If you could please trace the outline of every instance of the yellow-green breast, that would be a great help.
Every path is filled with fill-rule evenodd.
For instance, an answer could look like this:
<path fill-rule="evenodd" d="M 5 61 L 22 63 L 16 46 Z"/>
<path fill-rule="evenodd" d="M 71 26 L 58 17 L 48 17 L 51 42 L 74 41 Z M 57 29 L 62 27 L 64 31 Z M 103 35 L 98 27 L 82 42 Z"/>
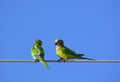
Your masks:
<path fill-rule="evenodd" d="M 63 52 L 61 48 L 62 47 L 56 46 L 56 54 L 63 59 L 67 60 L 65 59 L 71 59 L 76 58 L 74 54 L 68 54 Z"/>

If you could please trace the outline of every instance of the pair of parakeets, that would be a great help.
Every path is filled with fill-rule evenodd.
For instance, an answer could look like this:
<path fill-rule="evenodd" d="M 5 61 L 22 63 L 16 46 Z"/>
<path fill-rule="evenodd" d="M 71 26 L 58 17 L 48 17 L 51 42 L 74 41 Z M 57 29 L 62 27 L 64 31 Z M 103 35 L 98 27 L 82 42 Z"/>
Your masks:
<path fill-rule="evenodd" d="M 63 40 L 57 39 L 55 41 L 56 49 L 56 53 L 59 57 L 60 59 L 57 61 L 65 61 L 69 59 L 76 59 L 74 58 L 83 59 L 90 59 L 88 58 L 82 57 L 85 55 L 83 54 L 77 54 L 73 51 L 65 46 Z M 44 59 L 44 51 L 42 47 L 42 41 L 38 39 L 36 40 L 35 40 L 33 45 L 31 49 L 31 53 L 33 58 L 35 61 L 36 62 L 41 62 L 41 64 L 47 68 L 49 68 L 49 67 L 45 60 Z"/>

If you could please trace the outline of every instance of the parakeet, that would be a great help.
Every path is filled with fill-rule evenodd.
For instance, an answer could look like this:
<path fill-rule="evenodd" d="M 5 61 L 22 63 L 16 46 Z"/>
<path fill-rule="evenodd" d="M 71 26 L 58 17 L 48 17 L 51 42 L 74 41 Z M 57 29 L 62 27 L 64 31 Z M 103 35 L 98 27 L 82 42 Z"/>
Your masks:
<path fill-rule="evenodd" d="M 39 62 L 44 66 L 47 68 L 49 68 L 49 67 L 45 60 L 44 59 L 44 51 L 42 47 L 42 41 L 38 39 L 36 40 L 35 40 L 33 45 L 31 49 L 31 54 L 33 58 L 35 61 L 35 62 Z"/>
<path fill-rule="evenodd" d="M 80 59 L 86 59 L 91 60 L 93 59 L 82 57 L 85 55 L 83 54 L 77 54 L 72 50 L 68 48 L 64 45 L 64 41 L 59 39 L 57 39 L 55 40 L 56 50 L 56 54 L 61 58 L 57 61 L 65 61 L 69 59 L 77 59 L 75 58 Z"/>

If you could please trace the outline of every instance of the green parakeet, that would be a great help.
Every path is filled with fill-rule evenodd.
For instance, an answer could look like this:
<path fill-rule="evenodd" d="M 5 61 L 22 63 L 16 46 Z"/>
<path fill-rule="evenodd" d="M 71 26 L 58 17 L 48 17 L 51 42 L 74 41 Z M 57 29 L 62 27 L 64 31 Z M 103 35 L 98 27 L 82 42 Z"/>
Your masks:
<path fill-rule="evenodd" d="M 31 49 L 31 54 L 33 58 L 35 61 L 35 62 L 39 62 L 44 66 L 47 68 L 49 68 L 49 67 L 45 60 L 44 59 L 44 51 L 42 47 L 42 41 L 38 39 L 36 40 L 35 40 L 33 45 Z"/>
<path fill-rule="evenodd" d="M 82 57 L 85 55 L 83 54 L 76 54 L 75 52 L 68 48 L 64 45 L 64 41 L 62 40 L 57 39 L 55 40 L 56 50 L 56 54 L 61 58 L 57 61 L 62 61 L 60 60 L 65 61 L 69 59 L 77 59 L 75 58 L 80 59 L 86 59 L 91 60 L 93 59 Z"/>

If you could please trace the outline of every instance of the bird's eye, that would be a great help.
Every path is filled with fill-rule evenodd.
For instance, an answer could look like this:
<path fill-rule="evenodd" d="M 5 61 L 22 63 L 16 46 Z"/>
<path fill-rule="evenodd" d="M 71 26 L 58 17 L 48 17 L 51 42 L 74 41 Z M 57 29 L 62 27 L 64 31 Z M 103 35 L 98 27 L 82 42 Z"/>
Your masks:
<path fill-rule="evenodd" d="M 61 43 L 59 41 L 56 43 Z"/>

